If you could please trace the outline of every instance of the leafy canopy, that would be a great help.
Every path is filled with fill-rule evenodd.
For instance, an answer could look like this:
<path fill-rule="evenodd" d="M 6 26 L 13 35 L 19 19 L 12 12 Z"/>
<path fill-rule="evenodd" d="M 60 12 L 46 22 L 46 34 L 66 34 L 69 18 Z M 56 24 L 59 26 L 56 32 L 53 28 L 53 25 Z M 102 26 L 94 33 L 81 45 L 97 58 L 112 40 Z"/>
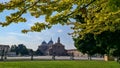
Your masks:
<path fill-rule="evenodd" d="M 29 31 L 40 31 L 44 29 L 52 27 L 52 25 L 58 24 L 59 23 L 63 25 L 74 25 L 73 29 L 74 31 L 73 36 L 77 35 L 81 35 L 83 36 L 88 33 L 99 34 L 105 31 L 111 31 L 120 30 L 120 0 L 11 0 L 8 2 L 4 3 L 0 3 L 0 13 L 4 12 L 6 10 L 14 10 L 16 9 L 17 11 L 13 13 L 12 12 L 10 16 L 6 16 L 6 21 L 4 22 L 0 22 L 0 25 L 4 27 L 5 26 L 7 26 L 12 23 L 26 22 L 26 18 L 23 18 L 22 16 L 27 13 L 30 13 L 32 17 L 33 16 L 37 18 L 43 15 L 45 15 L 45 19 L 46 23 L 42 22 L 38 22 L 34 24 L 35 25 L 30 28 L 32 29 L 23 30 L 24 34 L 25 33 Z M 81 21 L 78 21 L 78 20 L 74 18 L 79 17 Z"/>

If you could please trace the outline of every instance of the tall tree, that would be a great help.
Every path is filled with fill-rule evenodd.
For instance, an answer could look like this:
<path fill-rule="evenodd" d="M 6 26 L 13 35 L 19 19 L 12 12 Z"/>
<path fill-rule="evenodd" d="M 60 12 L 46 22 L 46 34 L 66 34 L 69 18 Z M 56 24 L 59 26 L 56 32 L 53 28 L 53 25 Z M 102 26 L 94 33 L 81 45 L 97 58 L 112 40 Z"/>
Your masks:
<path fill-rule="evenodd" d="M 86 34 L 85 38 L 83 39 L 79 38 L 81 37 L 74 38 L 75 43 L 74 44 L 77 49 L 84 54 L 88 54 L 88 59 L 91 60 L 91 56 L 97 53 L 98 53 L 96 44 L 96 40 L 94 39 L 94 35 L 92 34 Z"/>
<path fill-rule="evenodd" d="M 24 44 L 19 44 L 17 50 L 18 54 L 23 55 L 21 56 L 25 55 L 29 55 L 29 54 L 28 50 Z"/>
<path fill-rule="evenodd" d="M 12 45 L 10 49 L 11 52 L 16 52 L 17 48 L 17 46 L 16 45 Z"/>

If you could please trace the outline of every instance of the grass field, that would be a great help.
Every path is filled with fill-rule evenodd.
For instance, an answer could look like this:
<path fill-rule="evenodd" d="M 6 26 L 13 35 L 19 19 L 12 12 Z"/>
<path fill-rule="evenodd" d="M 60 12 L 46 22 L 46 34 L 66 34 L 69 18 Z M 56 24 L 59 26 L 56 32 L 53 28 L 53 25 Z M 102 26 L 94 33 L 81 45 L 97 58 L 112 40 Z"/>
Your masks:
<path fill-rule="evenodd" d="M 111 61 L 107 62 L 103 61 L 8 61 L 4 62 L 0 62 L 0 68 L 120 68 L 120 64 L 116 63 L 118 62 Z"/>

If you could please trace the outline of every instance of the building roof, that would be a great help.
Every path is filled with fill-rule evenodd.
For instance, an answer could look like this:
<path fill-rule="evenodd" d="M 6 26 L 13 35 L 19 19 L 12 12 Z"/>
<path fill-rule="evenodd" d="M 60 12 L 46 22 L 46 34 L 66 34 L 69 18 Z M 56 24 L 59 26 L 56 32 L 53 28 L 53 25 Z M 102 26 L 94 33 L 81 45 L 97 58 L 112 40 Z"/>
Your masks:
<path fill-rule="evenodd" d="M 66 51 L 79 51 L 76 49 L 69 49 Z"/>
<path fill-rule="evenodd" d="M 9 45 L 4 45 L 0 44 L 0 47 L 9 47 Z"/>
<path fill-rule="evenodd" d="M 48 43 L 48 45 L 51 44 L 53 44 L 52 37 L 51 39 Z"/>
<path fill-rule="evenodd" d="M 42 45 L 46 45 L 47 44 L 45 40 L 44 42 L 43 40 Z"/>

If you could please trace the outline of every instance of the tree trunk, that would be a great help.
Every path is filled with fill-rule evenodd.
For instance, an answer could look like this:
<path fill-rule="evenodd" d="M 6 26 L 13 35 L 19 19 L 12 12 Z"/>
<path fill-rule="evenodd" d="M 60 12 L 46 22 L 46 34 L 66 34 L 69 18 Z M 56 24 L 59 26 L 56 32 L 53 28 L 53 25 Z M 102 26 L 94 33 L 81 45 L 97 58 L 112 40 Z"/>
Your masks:
<path fill-rule="evenodd" d="M 33 60 L 33 55 L 31 55 L 31 60 Z"/>
<path fill-rule="evenodd" d="M 92 60 L 91 55 L 88 54 L 88 60 Z"/>
<path fill-rule="evenodd" d="M 5 60 L 4 59 L 3 56 L 4 58 L 4 48 L 2 51 L 1 57 L 1 61 Z"/>
<path fill-rule="evenodd" d="M 1 55 L 1 61 L 3 61 L 3 55 Z"/>
<path fill-rule="evenodd" d="M 70 60 L 74 60 L 74 55 L 75 54 L 71 53 L 70 58 Z"/>
<path fill-rule="evenodd" d="M 53 51 L 52 60 L 55 60 L 56 53 L 54 52 Z"/>
<path fill-rule="evenodd" d="M 117 57 L 117 62 L 120 63 L 120 57 Z"/>
<path fill-rule="evenodd" d="M 5 61 L 7 58 L 7 51 L 5 51 L 4 56 Z"/>
<path fill-rule="evenodd" d="M 33 50 L 30 51 L 31 59 L 32 61 L 33 59 L 33 53 L 34 55 Z"/>

